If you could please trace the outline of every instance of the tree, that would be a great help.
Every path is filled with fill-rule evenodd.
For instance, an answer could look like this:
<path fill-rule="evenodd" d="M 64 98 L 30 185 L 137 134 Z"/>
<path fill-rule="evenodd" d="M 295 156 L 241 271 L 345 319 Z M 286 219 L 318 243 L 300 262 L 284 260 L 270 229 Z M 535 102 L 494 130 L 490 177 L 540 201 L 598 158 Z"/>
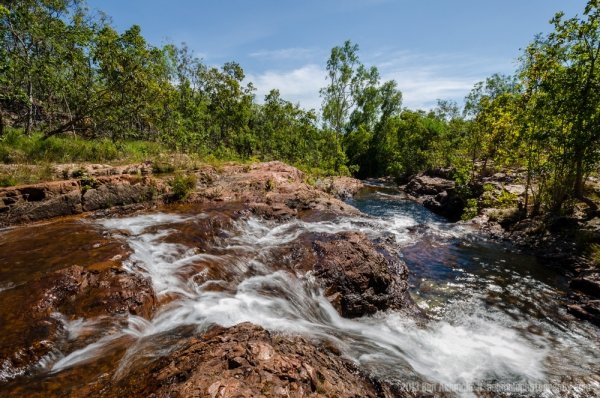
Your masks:
<path fill-rule="evenodd" d="M 59 91 L 65 81 L 64 64 L 69 61 L 64 56 L 70 53 L 68 45 L 73 32 L 68 22 L 78 20 L 82 12 L 80 0 L 57 0 L 53 1 L 19 0 L 1 0 L 0 5 L 0 47 L 4 50 L 8 65 L 4 68 L 4 72 L 11 74 L 4 77 L 7 91 L 11 101 L 23 103 L 25 107 L 25 130 L 27 134 L 31 133 L 37 118 L 41 118 L 40 113 L 50 109 L 54 102 L 65 100 Z"/>
<path fill-rule="evenodd" d="M 546 36 L 538 36 L 526 50 L 521 62 L 521 77 L 525 95 L 523 107 L 525 111 L 521 118 L 523 122 L 523 133 L 528 155 L 528 180 L 534 175 L 540 180 L 537 205 L 543 200 L 552 211 L 559 211 L 568 198 L 576 198 L 584 201 L 594 209 L 596 204 L 584 197 L 584 178 L 597 165 L 600 147 L 599 121 L 600 85 L 600 13 L 597 0 L 590 0 L 585 9 L 583 18 L 576 17 L 565 20 L 563 13 L 558 13 L 553 19 L 554 31 Z"/>
<path fill-rule="evenodd" d="M 323 98 L 323 119 L 327 127 L 336 132 L 338 136 L 342 136 L 345 132 L 349 119 L 350 114 L 355 104 L 355 92 L 354 88 L 360 84 L 357 80 L 365 75 L 357 75 L 360 65 L 358 55 L 358 45 L 346 41 L 341 47 L 337 46 L 332 49 L 326 68 L 329 82 L 328 86 L 320 90 L 320 93 Z"/>
<path fill-rule="evenodd" d="M 476 165 L 477 160 L 483 161 L 481 172 L 482 175 L 486 173 L 489 160 L 493 160 L 507 135 L 513 127 L 510 120 L 511 115 L 510 108 L 513 96 L 518 95 L 517 79 L 513 76 L 495 74 L 483 81 L 477 83 L 466 98 L 464 110 L 464 114 L 472 120 L 467 131 L 467 144 L 472 162 L 471 179 L 475 179 Z"/>

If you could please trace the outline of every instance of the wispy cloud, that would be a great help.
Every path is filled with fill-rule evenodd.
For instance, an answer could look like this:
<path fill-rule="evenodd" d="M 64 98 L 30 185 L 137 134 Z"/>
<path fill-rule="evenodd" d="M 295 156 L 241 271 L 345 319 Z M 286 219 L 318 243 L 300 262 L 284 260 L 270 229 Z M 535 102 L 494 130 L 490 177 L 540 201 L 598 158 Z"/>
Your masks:
<path fill-rule="evenodd" d="M 381 51 L 361 57 L 364 63 L 377 66 L 383 80 L 395 80 L 403 94 L 403 105 L 409 108 L 429 109 L 435 106 L 437 99 L 452 99 L 460 103 L 475 83 L 496 72 L 507 73 L 514 69 L 510 62 L 504 60 L 480 58 L 458 54 L 441 54 L 431 55 L 402 51 Z M 248 76 L 249 80 L 255 82 L 258 99 L 262 100 L 269 90 L 275 88 L 279 89 L 283 98 L 299 103 L 306 109 L 314 108 L 318 109 L 321 104 L 319 89 L 325 85 L 325 70 L 317 64 L 312 63 L 293 69 L 275 69 Z"/>
<path fill-rule="evenodd" d="M 508 73 L 514 69 L 510 62 L 503 59 L 480 58 L 470 55 L 452 53 L 446 54 L 422 54 L 404 51 L 381 51 L 372 55 L 365 60 L 378 67 L 383 80 L 395 80 L 403 93 L 404 105 L 410 108 L 419 108 L 426 109 L 434 107 L 437 99 L 452 99 L 460 103 L 476 82 L 480 81 L 494 73 Z"/>
<path fill-rule="evenodd" d="M 305 59 L 312 58 L 320 52 L 316 49 L 312 48 L 284 48 L 286 49 L 266 50 L 261 50 L 253 52 L 248 55 L 253 58 L 258 58 L 272 60 L 292 60 Z"/>

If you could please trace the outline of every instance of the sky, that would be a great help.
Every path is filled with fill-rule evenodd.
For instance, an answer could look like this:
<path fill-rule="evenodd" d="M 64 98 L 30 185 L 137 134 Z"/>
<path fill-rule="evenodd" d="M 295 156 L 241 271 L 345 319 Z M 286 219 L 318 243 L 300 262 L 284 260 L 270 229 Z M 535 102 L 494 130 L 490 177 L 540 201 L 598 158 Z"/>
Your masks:
<path fill-rule="evenodd" d="M 495 73 L 514 73 L 521 50 L 539 33 L 547 33 L 553 29 L 549 22 L 556 11 L 564 11 L 568 17 L 583 13 L 586 0 L 232 0 L 87 0 L 91 9 L 100 10 L 111 16 L 114 26 L 122 32 L 133 24 L 139 24 L 146 39 L 153 45 L 186 43 L 207 65 L 217 66 L 229 61 L 236 61 L 243 67 L 248 80 L 254 83 L 259 103 L 272 88 L 279 89 L 283 98 L 296 103 L 307 109 L 320 107 L 319 89 L 326 85 L 325 67 L 331 48 L 349 40 L 359 45 L 360 60 L 366 65 L 378 67 L 383 80 L 396 80 L 403 95 L 403 105 L 409 108 L 432 109 L 438 99 L 450 99 L 461 103 L 474 84 Z"/>

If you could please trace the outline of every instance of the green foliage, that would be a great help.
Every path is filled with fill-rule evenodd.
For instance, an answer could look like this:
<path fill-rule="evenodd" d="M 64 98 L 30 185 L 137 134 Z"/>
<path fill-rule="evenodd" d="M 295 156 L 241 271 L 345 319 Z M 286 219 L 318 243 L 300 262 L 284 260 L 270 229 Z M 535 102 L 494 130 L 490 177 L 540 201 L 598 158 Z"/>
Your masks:
<path fill-rule="evenodd" d="M 461 217 L 462 220 L 466 221 L 471 219 L 477 216 L 478 214 L 478 204 L 477 199 L 468 199 L 465 208 Z"/>
<path fill-rule="evenodd" d="M 191 174 L 186 174 L 178 173 L 169 181 L 169 185 L 171 188 L 171 198 L 174 200 L 185 200 L 194 189 L 197 183 L 197 179 L 195 175 Z"/>
<path fill-rule="evenodd" d="M 358 46 L 347 40 L 343 45 L 332 49 L 327 65 L 327 69 L 329 84 L 320 91 L 323 101 L 323 118 L 325 127 L 334 133 L 334 145 L 344 148 L 345 156 L 338 156 L 334 169 L 342 174 L 351 172 L 362 177 L 386 174 L 388 166 L 387 162 L 393 145 L 392 131 L 389 124 L 390 120 L 400 113 L 402 96 L 394 80 L 381 84 L 379 72 L 376 67 L 367 68 L 360 61 L 358 55 Z"/>
<path fill-rule="evenodd" d="M 87 175 L 86 173 L 82 173 L 80 177 L 79 181 L 82 191 L 82 192 L 86 192 L 87 190 L 94 189 L 98 187 L 98 181 L 92 176 Z"/>
<path fill-rule="evenodd" d="M 0 2 L 0 159 L 1 163 L 103 162 L 155 160 L 155 172 L 194 168 L 189 159 L 211 161 L 217 166 L 228 160 L 244 162 L 280 160 L 290 163 L 316 177 L 337 174 L 365 177 L 391 175 L 400 180 L 412 174 L 441 168 L 451 170 L 462 198 L 471 198 L 480 178 L 500 168 L 515 166 L 527 170 L 525 207 L 530 214 L 541 210 L 568 211 L 573 200 L 583 198 L 583 178 L 597 169 L 600 158 L 600 16 L 598 0 L 589 0 L 581 17 L 567 18 L 559 12 L 552 21 L 554 32 L 536 37 L 524 52 L 516 76 L 494 75 L 476 85 L 467 97 L 462 113 L 454 102 L 441 101 L 430 111 L 401 109 L 402 94 L 394 81 L 382 82 L 378 69 L 361 64 L 357 45 L 349 41 L 333 48 L 326 66 L 328 85 L 320 90 L 323 101 L 321 116 L 283 99 L 277 90 L 272 90 L 259 105 L 255 100 L 255 90 L 239 63 L 229 62 L 220 67 L 207 66 L 184 45 L 153 46 L 147 42 L 137 24 L 119 33 L 106 18 L 88 13 L 84 0 L 17 0 Z M 189 155 L 183 168 L 163 155 L 168 153 Z M 493 205 L 513 206 L 516 199 L 501 193 Z M 4 175 L 4 185 L 24 180 L 23 176 Z"/>
<path fill-rule="evenodd" d="M 593 265 L 596 267 L 600 267 L 600 244 L 595 243 L 590 245 L 589 246 L 589 256 Z"/>
<path fill-rule="evenodd" d="M 496 207 L 505 208 L 513 208 L 517 207 L 518 201 L 518 196 L 505 190 L 502 190 L 499 196 L 497 197 L 496 202 Z"/>
<path fill-rule="evenodd" d="M 19 181 L 13 176 L 11 175 L 0 175 L 0 187 L 8 187 L 12 186 L 17 185 Z"/>
<path fill-rule="evenodd" d="M 268 192 L 272 191 L 275 189 L 276 185 L 275 181 L 272 179 L 270 178 L 266 180 L 265 186 L 265 190 Z"/>
<path fill-rule="evenodd" d="M 155 143 L 143 141 L 113 141 L 106 139 L 89 140 L 77 137 L 56 136 L 45 139 L 41 133 L 35 133 L 28 136 L 15 129 L 10 129 L 0 140 L 0 160 L 4 163 L 27 163 L 54 162 L 58 163 L 81 162 L 138 161 L 143 161 L 167 151 L 165 147 Z"/>
<path fill-rule="evenodd" d="M 479 204 L 481 208 L 516 208 L 518 204 L 518 195 L 509 192 L 504 189 L 500 189 L 499 192 L 496 191 L 494 186 L 490 184 L 485 184 L 483 187 L 483 193 L 480 198 L 480 202 Z"/>
<path fill-rule="evenodd" d="M 332 131 L 318 128 L 317 115 L 280 98 L 278 91 L 269 94 L 264 105 L 254 103 L 254 86 L 246 81 L 242 66 L 231 61 L 220 67 L 207 67 L 184 46 L 155 47 L 147 43 L 138 25 L 121 32 L 112 27 L 106 18 L 88 13 L 84 0 L 19 0 L 2 3 L 0 16 L 0 115 L 9 114 L 12 126 L 25 131 L 25 137 L 19 137 L 18 142 L 0 147 L 0 159 L 5 162 L 42 161 L 113 161 L 128 155 L 139 160 L 174 151 L 235 161 L 277 159 L 298 165 L 344 173 L 348 171 L 340 140 L 332 139 Z M 0 136 L 6 135 L 4 119 L 0 119 Z M 33 131 L 42 131 L 43 137 Z"/>

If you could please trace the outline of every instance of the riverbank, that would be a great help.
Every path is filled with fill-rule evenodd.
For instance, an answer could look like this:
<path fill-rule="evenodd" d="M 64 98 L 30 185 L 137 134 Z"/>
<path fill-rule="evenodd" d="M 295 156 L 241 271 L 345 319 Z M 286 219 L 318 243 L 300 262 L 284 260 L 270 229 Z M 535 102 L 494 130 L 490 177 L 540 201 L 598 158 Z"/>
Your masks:
<path fill-rule="evenodd" d="M 119 166 L 97 164 L 70 164 L 53 166 L 54 181 L 0 188 L 0 226 L 17 225 L 59 217 L 106 210 L 124 212 L 138 210 L 176 201 L 191 203 L 224 202 L 243 202 L 247 208 L 264 216 L 275 217 L 292 216 L 300 210 L 317 209 L 330 209 L 334 211 L 353 211 L 339 199 L 350 197 L 363 185 L 357 180 L 346 177 L 335 177 L 315 178 L 280 162 L 245 164 L 227 163 L 216 166 L 202 164 L 180 171 L 169 165 L 160 170 L 153 162 Z"/>
<path fill-rule="evenodd" d="M 416 175 L 405 184 L 398 187 L 406 197 L 451 220 L 474 228 L 492 240 L 509 245 L 510 249 L 530 254 L 543 259 L 547 264 L 561 270 L 570 280 L 570 286 L 568 310 L 577 317 L 600 325 L 600 275 L 598 251 L 593 248 L 600 243 L 600 213 L 583 202 L 575 204 L 571 214 L 561 216 L 546 214 L 541 214 L 534 217 L 522 218 L 525 189 L 522 175 L 518 172 L 499 173 L 483 178 L 479 186 L 472 189 L 479 194 L 469 201 L 462 198 L 456 191 L 455 183 L 449 172 L 439 171 Z M 600 193 L 600 185 L 596 179 L 590 178 L 587 185 L 588 192 L 596 198 Z"/>

